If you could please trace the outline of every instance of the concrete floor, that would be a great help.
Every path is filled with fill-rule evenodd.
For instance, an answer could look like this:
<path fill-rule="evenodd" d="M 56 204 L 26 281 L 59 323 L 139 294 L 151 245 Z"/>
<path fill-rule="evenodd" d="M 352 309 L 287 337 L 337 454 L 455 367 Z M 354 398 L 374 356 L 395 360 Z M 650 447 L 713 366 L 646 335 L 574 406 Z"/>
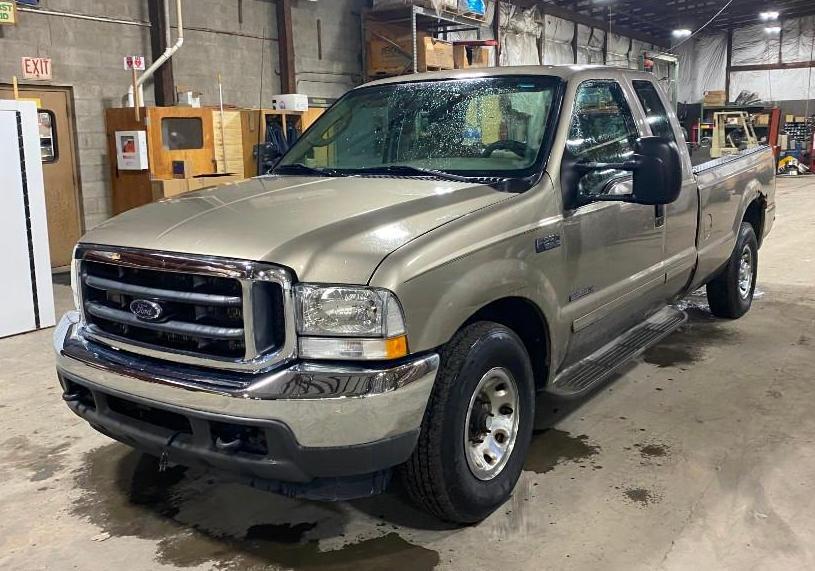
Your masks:
<path fill-rule="evenodd" d="M 492 565 L 507 569 L 815 569 L 815 383 L 815 178 L 779 180 L 777 225 L 761 254 L 758 295 L 750 314 L 739 322 L 716 321 L 704 311 L 704 295 L 689 299 L 690 323 L 631 365 L 610 385 L 574 410 L 555 410 L 551 402 L 540 405 L 541 429 L 534 439 L 529 463 L 509 504 L 480 525 L 463 529 L 449 529 L 412 508 L 396 492 L 364 501 L 326 505 L 292 500 L 221 481 L 201 472 L 176 468 L 159 475 L 153 461 L 92 431 L 64 407 L 54 375 L 49 330 L 0 341 L 0 565 L 2 569 L 302 568 L 307 569 L 474 569 Z M 56 285 L 57 305 L 64 310 L 71 304 L 68 288 Z"/>

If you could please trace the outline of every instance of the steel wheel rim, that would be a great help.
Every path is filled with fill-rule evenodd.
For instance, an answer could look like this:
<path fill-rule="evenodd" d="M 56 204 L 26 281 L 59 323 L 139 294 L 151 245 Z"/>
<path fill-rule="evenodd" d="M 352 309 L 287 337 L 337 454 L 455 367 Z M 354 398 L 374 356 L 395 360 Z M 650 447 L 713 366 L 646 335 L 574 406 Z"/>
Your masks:
<path fill-rule="evenodd" d="M 745 246 L 742 252 L 739 264 L 738 287 L 741 297 L 745 299 L 749 296 L 752 288 L 753 278 L 753 256 L 752 251 L 749 246 Z"/>
<path fill-rule="evenodd" d="M 464 446 L 468 467 L 476 478 L 483 481 L 491 480 L 500 474 L 511 456 L 517 437 L 519 421 L 519 393 L 515 379 L 507 369 L 498 367 L 486 372 L 481 378 L 470 399 L 464 427 Z"/>

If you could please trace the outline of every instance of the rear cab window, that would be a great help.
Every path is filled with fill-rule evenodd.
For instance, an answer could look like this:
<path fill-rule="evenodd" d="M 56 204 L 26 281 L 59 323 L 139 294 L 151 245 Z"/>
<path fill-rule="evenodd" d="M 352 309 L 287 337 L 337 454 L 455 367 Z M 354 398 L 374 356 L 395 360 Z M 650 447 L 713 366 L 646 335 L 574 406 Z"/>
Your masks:
<path fill-rule="evenodd" d="M 644 80 L 634 80 L 632 83 L 634 90 L 646 116 L 646 120 L 650 128 L 653 135 L 665 138 L 676 143 L 676 137 L 668 115 L 657 90 L 652 82 Z"/>

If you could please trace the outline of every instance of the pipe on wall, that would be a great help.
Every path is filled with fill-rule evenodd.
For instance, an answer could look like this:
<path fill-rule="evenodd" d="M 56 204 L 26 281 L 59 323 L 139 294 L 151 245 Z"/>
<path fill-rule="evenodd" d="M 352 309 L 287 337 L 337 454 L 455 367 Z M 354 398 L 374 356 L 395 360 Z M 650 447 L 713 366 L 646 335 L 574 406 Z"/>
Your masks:
<path fill-rule="evenodd" d="M 136 81 L 136 87 L 138 90 L 138 96 L 134 91 L 134 87 L 130 86 L 128 93 L 128 106 L 133 107 L 137 105 L 142 106 L 144 99 L 143 84 L 151 78 L 157 70 L 169 60 L 183 46 L 184 40 L 184 32 L 182 14 L 182 0 L 176 0 L 177 22 L 177 41 L 171 46 L 169 45 L 170 37 L 170 25 L 167 26 L 167 47 L 165 51 Z M 165 0 L 165 14 L 166 20 L 169 24 L 169 4 L 171 0 Z"/>

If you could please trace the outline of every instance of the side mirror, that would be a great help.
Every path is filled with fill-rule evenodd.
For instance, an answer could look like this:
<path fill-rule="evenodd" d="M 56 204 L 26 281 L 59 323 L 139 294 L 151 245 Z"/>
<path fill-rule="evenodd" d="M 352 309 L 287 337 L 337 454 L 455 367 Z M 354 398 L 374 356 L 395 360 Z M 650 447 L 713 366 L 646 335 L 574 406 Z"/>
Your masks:
<path fill-rule="evenodd" d="M 621 201 L 646 205 L 661 205 L 673 203 L 679 196 L 682 184 L 682 169 L 680 156 L 675 143 L 666 138 L 651 136 L 639 138 L 635 145 L 635 154 L 624 163 L 576 163 L 575 168 L 583 174 L 590 171 L 612 169 L 633 172 L 633 192 L 629 194 L 592 194 L 591 199 L 598 201 Z"/>

